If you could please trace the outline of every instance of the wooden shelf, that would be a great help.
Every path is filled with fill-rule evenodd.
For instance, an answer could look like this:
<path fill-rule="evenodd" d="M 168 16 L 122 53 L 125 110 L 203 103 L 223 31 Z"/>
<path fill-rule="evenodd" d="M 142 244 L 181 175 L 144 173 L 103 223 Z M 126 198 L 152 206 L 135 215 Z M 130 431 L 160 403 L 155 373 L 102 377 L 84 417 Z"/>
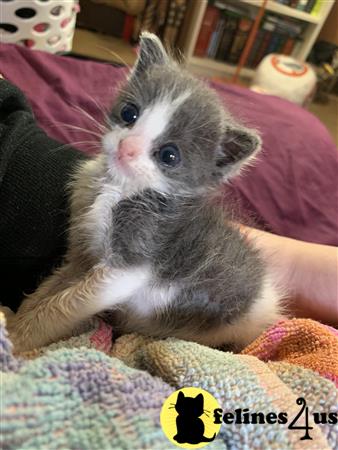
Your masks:
<path fill-rule="evenodd" d="M 205 58 L 196 57 L 194 54 L 196 44 L 203 19 L 208 4 L 208 0 L 192 0 L 187 11 L 187 20 L 185 20 L 184 27 L 185 32 L 180 43 L 186 58 L 186 63 L 188 67 L 197 74 L 205 76 L 217 76 L 232 75 L 236 70 L 236 66 L 204 57 Z M 287 6 L 279 3 L 273 0 L 268 0 L 266 10 L 283 16 L 304 21 L 307 25 L 303 34 L 302 39 L 295 47 L 291 55 L 301 61 L 305 61 L 311 50 L 320 31 L 323 24 L 333 5 L 335 0 L 322 0 L 319 10 L 318 15 L 313 15 Z M 261 7 L 264 0 L 237 0 L 238 5 L 243 4 L 254 7 Z M 241 75 L 245 78 L 250 78 L 254 75 L 254 70 L 246 68 L 242 68 Z M 227 4 L 229 0 L 222 0 L 223 3 Z"/>
<path fill-rule="evenodd" d="M 223 76 L 227 74 L 234 74 L 237 66 L 224 62 L 205 57 L 198 57 L 194 56 L 189 59 L 188 66 L 190 70 L 199 75 L 210 76 L 210 71 L 215 76 Z M 245 78 L 252 78 L 255 72 L 253 69 L 247 68 L 242 68 L 241 75 Z"/>
<path fill-rule="evenodd" d="M 318 24 L 320 21 L 320 17 L 316 16 L 310 14 L 282 4 L 278 3 L 273 0 L 269 0 L 266 7 L 266 10 L 292 18 L 302 20 L 309 23 Z M 261 0 L 241 0 L 241 3 L 247 4 L 251 6 L 255 6 L 260 7 L 261 5 Z"/>
<path fill-rule="evenodd" d="M 119 64 L 133 65 L 136 59 L 136 53 L 131 45 L 122 39 L 107 35 L 79 28 L 75 29 L 72 52 L 75 54 L 86 57 Z"/>

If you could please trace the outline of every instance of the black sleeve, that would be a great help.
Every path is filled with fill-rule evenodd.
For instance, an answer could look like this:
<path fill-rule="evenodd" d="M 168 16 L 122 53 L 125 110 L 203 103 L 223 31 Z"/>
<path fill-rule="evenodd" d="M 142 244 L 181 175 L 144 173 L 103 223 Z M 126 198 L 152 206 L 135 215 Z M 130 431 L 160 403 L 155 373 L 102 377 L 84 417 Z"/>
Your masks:
<path fill-rule="evenodd" d="M 37 126 L 32 112 L 23 94 L 14 86 L 4 80 L 0 80 L 0 269 L 1 287 L 0 302 L 14 310 L 19 306 L 24 294 L 32 292 L 43 278 L 51 272 L 54 267 L 60 263 L 65 253 L 67 244 L 67 228 L 69 216 L 69 206 L 66 186 L 76 165 L 87 156 L 69 146 L 65 146 L 50 138 Z"/>

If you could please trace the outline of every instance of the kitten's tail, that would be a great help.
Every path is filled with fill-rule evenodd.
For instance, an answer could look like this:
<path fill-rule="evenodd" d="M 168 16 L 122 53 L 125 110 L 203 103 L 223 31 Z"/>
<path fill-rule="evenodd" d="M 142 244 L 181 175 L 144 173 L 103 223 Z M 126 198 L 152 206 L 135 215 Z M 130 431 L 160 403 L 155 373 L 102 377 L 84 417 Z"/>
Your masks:
<path fill-rule="evenodd" d="M 216 433 L 214 433 L 213 437 L 209 438 L 205 437 L 206 436 L 203 436 L 201 441 L 199 442 L 210 442 L 214 440 L 216 436 Z"/>

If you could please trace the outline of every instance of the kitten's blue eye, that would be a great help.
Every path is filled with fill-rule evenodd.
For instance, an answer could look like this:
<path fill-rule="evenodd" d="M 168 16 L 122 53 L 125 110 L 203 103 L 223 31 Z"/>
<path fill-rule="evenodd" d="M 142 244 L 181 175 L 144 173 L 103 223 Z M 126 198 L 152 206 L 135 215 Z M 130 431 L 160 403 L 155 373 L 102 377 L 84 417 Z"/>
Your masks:
<path fill-rule="evenodd" d="M 126 103 L 123 107 L 120 114 L 122 119 L 126 124 L 130 125 L 136 122 L 137 118 L 138 120 L 139 112 L 137 106 L 131 103 Z"/>
<path fill-rule="evenodd" d="M 158 159 L 160 163 L 166 166 L 171 167 L 175 167 L 181 162 L 180 153 L 177 147 L 173 144 L 167 144 L 160 148 L 160 149 L 158 153 Z"/>

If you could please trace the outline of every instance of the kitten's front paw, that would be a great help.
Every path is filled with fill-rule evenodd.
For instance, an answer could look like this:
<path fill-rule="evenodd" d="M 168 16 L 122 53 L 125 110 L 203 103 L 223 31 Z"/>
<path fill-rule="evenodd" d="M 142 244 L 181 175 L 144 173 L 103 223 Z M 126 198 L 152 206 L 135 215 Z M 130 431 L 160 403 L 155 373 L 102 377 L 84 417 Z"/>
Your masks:
<path fill-rule="evenodd" d="M 17 316 L 9 308 L 5 308 L 9 310 L 5 312 L 6 322 L 6 328 L 8 335 L 9 340 L 13 346 L 13 352 L 15 353 L 24 351 L 28 349 L 27 346 L 29 342 L 23 338 L 22 334 L 18 332 Z M 4 312 L 2 307 L 0 311 Z"/>
<path fill-rule="evenodd" d="M 13 346 L 13 352 L 17 352 L 22 350 L 21 349 L 22 345 L 20 341 L 19 335 L 16 330 L 15 322 L 15 314 L 13 314 L 14 317 L 6 318 L 6 327 L 8 335 L 8 337 Z"/>
<path fill-rule="evenodd" d="M 8 334 L 9 339 L 13 345 L 15 349 L 18 348 L 18 343 L 19 339 L 15 331 L 15 314 L 10 308 L 3 306 L 0 307 L 0 312 L 4 314 L 5 318 L 6 325 L 6 329 Z"/>

